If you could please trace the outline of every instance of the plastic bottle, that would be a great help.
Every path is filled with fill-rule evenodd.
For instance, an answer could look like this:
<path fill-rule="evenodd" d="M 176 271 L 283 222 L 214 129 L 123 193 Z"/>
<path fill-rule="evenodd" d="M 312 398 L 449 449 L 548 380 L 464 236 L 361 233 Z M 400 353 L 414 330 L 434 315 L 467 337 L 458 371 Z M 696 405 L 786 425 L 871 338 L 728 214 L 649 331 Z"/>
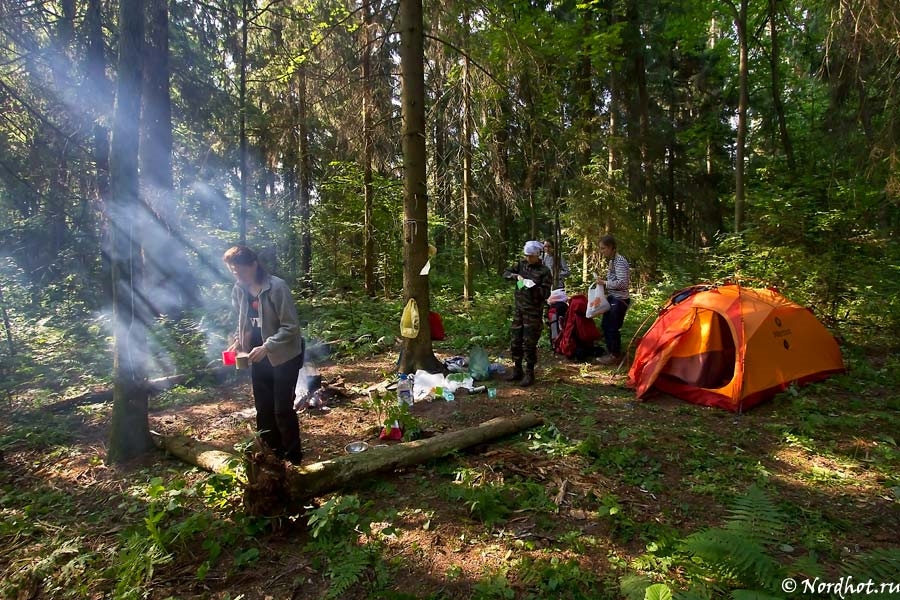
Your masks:
<path fill-rule="evenodd" d="M 412 382 L 410 377 L 406 373 L 400 374 L 397 387 L 398 405 L 402 406 L 404 404 L 410 406 L 413 404 L 412 387 Z"/>

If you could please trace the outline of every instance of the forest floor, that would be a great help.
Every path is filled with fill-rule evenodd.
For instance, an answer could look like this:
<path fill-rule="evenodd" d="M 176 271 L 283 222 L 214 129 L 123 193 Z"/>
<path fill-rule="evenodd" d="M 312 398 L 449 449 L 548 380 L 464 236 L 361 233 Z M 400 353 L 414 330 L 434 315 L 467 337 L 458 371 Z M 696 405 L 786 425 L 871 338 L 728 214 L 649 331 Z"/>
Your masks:
<path fill-rule="evenodd" d="M 268 599 L 316 597 L 329 593 L 340 598 L 618 598 L 621 577 L 646 570 L 640 558 L 665 542 L 722 523 L 732 499 L 758 483 L 788 516 L 775 559 L 784 564 L 813 552 L 829 577 L 840 577 L 844 559 L 872 549 L 897 547 L 900 518 L 898 467 L 896 402 L 889 391 L 860 399 L 844 384 L 824 384 L 781 396 L 742 415 L 696 406 L 666 396 L 639 403 L 625 386 L 626 370 L 569 362 L 543 353 L 535 386 L 524 389 L 496 380 L 497 396 L 457 394 L 455 401 L 418 401 L 411 410 L 428 436 L 467 427 L 498 417 L 536 412 L 545 418 L 545 426 L 402 471 L 381 474 L 341 493 L 356 495 L 366 513 L 386 521 L 358 534 L 358 544 L 377 548 L 377 556 L 354 585 L 337 595 L 335 577 L 341 566 L 309 550 L 313 541 L 305 515 L 255 533 L 214 561 L 203 535 L 180 549 L 168 542 L 176 560 L 156 562 L 137 597 L 163 598 Z M 174 527 L 176 510 L 165 512 L 147 491 L 155 478 L 163 478 L 163 495 L 173 500 L 181 488 L 208 476 L 160 453 L 122 469 L 103 464 L 110 409 L 108 404 L 78 406 L 61 414 L 33 408 L 20 396 L 15 412 L 19 429 L 37 421 L 33 436 L 51 436 L 42 444 L 9 443 L 3 449 L 0 476 L 4 488 L 32 501 L 27 507 L 2 505 L 4 556 L 0 561 L 4 598 L 72 597 L 73 589 L 54 591 L 52 569 L 83 569 L 57 553 L 78 553 L 98 562 L 130 526 L 160 537 L 159 527 Z M 378 439 L 380 426 L 363 390 L 393 376 L 397 354 L 385 354 L 322 365 L 325 407 L 300 409 L 305 464 L 344 455 L 348 442 L 389 443 Z M 229 451 L 252 436 L 254 417 L 248 378 L 238 377 L 195 393 L 183 389 L 151 401 L 151 430 L 189 435 Z M 83 582 L 85 597 L 105 595 L 112 583 Z M 13 535 L 16 520 L 28 515 L 38 524 Z M 217 525 L 206 524 L 209 540 Z"/>

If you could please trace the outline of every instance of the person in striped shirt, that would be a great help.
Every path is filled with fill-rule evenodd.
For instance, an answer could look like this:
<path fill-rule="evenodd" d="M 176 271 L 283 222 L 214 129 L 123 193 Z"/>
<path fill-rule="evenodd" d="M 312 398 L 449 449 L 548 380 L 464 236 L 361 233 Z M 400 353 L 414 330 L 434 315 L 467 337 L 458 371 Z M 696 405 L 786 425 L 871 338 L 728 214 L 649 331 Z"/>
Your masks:
<path fill-rule="evenodd" d="M 630 266 L 625 257 L 618 253 L 616 240 L 612 235 L 606 234 L 600 240 L 599 251 L 604 260 L 609 260 L 606 277 L 597 276 L 596 282 L 605 286 L 610 306 L 610 310 L 602 315 L 601 327 L 604 337 L 607 354 L 599 358 L 597 362 L 604 365 L 619 364 L 623 359 L 622 353 L 621 330 L 625 316 L 631 302 L 629 293 L 630 279 Z"/>

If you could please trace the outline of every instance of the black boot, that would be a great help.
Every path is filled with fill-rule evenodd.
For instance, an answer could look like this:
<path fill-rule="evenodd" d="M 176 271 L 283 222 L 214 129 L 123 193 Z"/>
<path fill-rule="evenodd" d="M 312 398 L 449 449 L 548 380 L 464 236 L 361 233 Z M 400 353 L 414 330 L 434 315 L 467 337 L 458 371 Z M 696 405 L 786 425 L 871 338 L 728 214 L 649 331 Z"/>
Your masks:
<path fill-rule="evenodd" d="M 528 365 L 523 376 L 519 382 L 519 387 L 527 387 L 531 386 L 534 382 L 534 366 Z"/>
<path fill-rule="evenodd" d="M 522 367 L 522 362 L 520 360 L 515 362 L 513 370 L 511 374 L 507 376 L 506 380 L 509 381 L 517 382 L 522 379 L 524 375 Z"/>
<path fill-rule="evenodd" d="M 301 465 L 302 461 L 303 453 L 299 442 L 293 449 L 284 453 L 284 459 L 288 461 L 292 464 L 296 466 Z"/>

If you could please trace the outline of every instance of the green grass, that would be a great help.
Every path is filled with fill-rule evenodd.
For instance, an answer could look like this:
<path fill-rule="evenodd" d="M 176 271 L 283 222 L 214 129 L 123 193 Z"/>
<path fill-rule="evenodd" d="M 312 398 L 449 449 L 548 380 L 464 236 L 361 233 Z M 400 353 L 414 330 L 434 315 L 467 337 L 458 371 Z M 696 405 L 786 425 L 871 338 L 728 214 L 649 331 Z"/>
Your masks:
<path fill-rule="evenodd" d="M 885 541 L 882 522 L 895 523 L 900 494 L 900 367 L 896 353 L 863 344 L 863 335 L 850 335 L 844 350 L 850 373 L 788 392 L 742 417 L 685 403 L 634 401 L 631 391 L 618 383 L 599 382 L 588 365 L 522 401 L 521 410 L 539 410 L 547 423 L 503 445 L 502 459 L 457 453 L 362 488 L 356 497 L 331 495 L 293 521 L 294 530 L 279 530 L 275 522 L 249 518 L 241 512 L 240 487 L 231 479 L 160 465 L 113 473 L 91 490 L 48 473 L 79 451 L 84 428 L 102 426 L 109 406 L 86 404 L 63 416 L 37 411 L 40 406 L 109 381 L 108 342 L 98 321 L 74 319 L 72 332 L 56 319 L 15 325 L 32 328 L 45 350 L 24 349 L 29 358 L 2 389 L 16 396 L 0 429 L 0 452 L 33 456 L 26 472 L 9 473 L 0 462 L 0 546 L 8 550 L 0 562 L 0 597 L 16 597 L 38 588 L 49 597 L 135 597 L 175 574 L 200 587 L 235 581 L 275 560 L 266 550 L 290 535 L 297 571 L 283 576 L 300 587 L 314 581 L 323 596 L 388 597 L 391 592 L 421 597 L 524 598 L 622 598 L 622 581 L 637 582 L 628 590 L 643 594 L 652 582 L 680 592 L 706 580 L 723 597 L 733 588 L 769 585 L 769 580 L 737 581 L 707 552 L 727 540 L 729 508 L 758 488 L 772 506 L 753 495 L 755 504 L 777 512 L 783 526 L 776 538 L 757 548 L 737 547 L 738 557 L 790 573 L 799 557 L 815 556 L 818 566 L 835 573 L 865 554 L 867 542 L 886 552 L 897 546 Z M 299 306 L 310 339 L 328 340 L 339 358 L 354 361 L 385 351 L 399 331 L 400 300 L 324 294 Z M 449 339 L 434 344 L 437 351 L 464 355 L 477 343 L 493 357 L 506 351 L 510 290 L 483 282 L 470 310 L 457 301 L 451 288 L 435 297 L 434 306 L 443 316 Z M 425 546 L 397 550 L 396 539 L 446 534 L 440 549 L 450 555 L 477 546 L 492 566 L 473 577 L 462 564 L 442 568 L 426 593 L 395 589 L 404 573 L 424 574 Z M 177 409 L 207 402 L 217 391 L 195 384 L 172 388 L 152 400 L 152 409 Z M 626 340 L 657 306 L 664 292 L 637 301 L 626 322 Z M 171 364 L 193 364 L 217 351 L 218 331 L 209 320 L 208 347 Z M 559 506 L 555 501 L 560 480 L 566 476 L 574 492 Z M 872 565 L 891 564 L 892 556 L 882 556 Z M 189 341 L 197 331 L 189 327 L 180 334 Z M 104 468 L 98 457 L 89 466 Z"/>

